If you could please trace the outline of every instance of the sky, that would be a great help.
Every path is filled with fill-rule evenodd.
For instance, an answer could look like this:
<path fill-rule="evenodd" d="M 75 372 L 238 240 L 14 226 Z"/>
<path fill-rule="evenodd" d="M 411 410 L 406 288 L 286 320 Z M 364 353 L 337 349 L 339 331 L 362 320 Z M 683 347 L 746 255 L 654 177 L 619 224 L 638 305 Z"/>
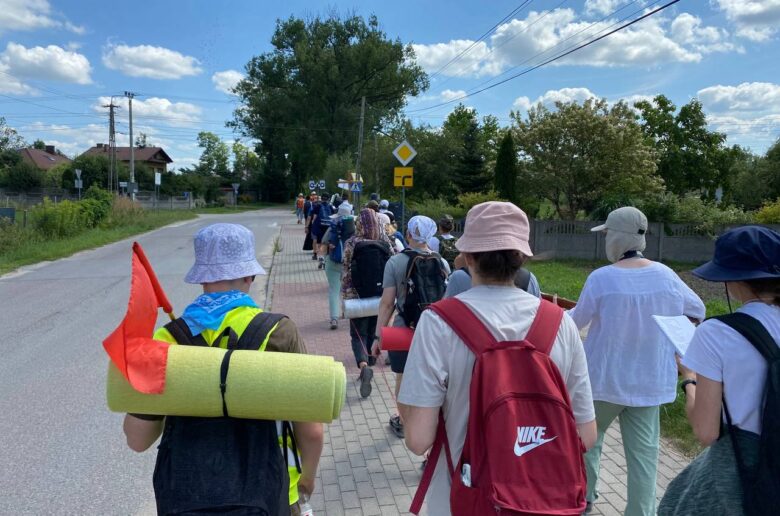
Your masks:
<path fill-rule="evenodd" d="M 415 123 L 439 126 L 459 101 L 483 115 L 492 114 L 508 126 L 512 110 L 524 115 L 530 106 L 595 97 L 632 102 L 663 93 L 680 107 L 695 97 L 702 102 L 711 128 L 727 134 L 727 144 L 739 144 L 761 154 L 780 137 L 780 0 L 685 0 L 574 53 L 532 71 L 526 70 L 667 3 L 670 0 L 457 0 L 317 2 L 294 0 L 275 2 L 255 0 L 183 0 L 115 2 L 84 0 L 0 0 L 0 115 L 30 143 L 39 138 L 72 158 L 108 138 L 108 111 L 104 106 L 112 100 L 121 107 L 117 113 L 118 146 L 129 145 L 126 91 L 133 91 L 134 132 L 148 134 L 148 144 L 163 146 L 179 169 L 197 162 L 200 152 L 195 140 L 199 130 L 212 131 L 230 143 L 238 136 L 224 126 L 238 103 L 230 91 L 251 58 L 268 51 L 277 18 L 323 16 L 334 10 L 342 14 L 376 15 L 388 37 L 412 44 L 418 61 L 431 78 L 429 91 L 408 100 L 406 113 Z M 466 96 L 505 79 L 511 80 L 470 96 Z"/>

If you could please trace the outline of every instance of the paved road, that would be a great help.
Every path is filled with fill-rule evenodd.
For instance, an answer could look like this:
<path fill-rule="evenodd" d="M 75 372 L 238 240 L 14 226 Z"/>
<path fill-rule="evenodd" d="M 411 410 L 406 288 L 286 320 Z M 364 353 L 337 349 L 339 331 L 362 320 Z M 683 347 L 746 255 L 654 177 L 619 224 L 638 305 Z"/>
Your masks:
<path fill-rule="evenodd" d="M 91 514 L 122 515 L 147 513 L 154 509 L 151 478 L 155 453 L 135 454 L 126 447 L 121 430 L 122 416 L 106 410 L 104 394 L 107 357 L 100 344 L 124 316 L 129 288 L 130 244 L 128 240 L 0 277 L 0 315 L 4 338 L 0 339 L 0 514 Z M 180 311 L 199 291 L 199 286 L 183 284 L 183 277 L 193 260 L 192 236 L 199 227 L 218 221 L 243 223 L 255 232 L 258 253 L 267 265 L 280 222 L 289 221 L 291 216 L 277 209 L 231 215 L 210 215 L 157 230 L 137 238 L 144 248 L 175 309 Z M 264 285 L 256 284 L 252 294 L 260 304 L 264 299 Z"/>

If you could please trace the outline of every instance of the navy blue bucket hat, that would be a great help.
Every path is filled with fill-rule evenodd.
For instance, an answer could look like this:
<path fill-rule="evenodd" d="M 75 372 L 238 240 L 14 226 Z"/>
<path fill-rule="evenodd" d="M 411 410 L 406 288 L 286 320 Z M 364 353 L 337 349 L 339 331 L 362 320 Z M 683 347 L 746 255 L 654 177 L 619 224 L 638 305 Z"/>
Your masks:
<path fill-rule="evenodd" d="M 716 240 L 713 259 L 692 271 L 693 275 L 708 281 L 722 282 L 780 278 L 780 233 L 761 226 L 744 226 L 727 231 Z"/>

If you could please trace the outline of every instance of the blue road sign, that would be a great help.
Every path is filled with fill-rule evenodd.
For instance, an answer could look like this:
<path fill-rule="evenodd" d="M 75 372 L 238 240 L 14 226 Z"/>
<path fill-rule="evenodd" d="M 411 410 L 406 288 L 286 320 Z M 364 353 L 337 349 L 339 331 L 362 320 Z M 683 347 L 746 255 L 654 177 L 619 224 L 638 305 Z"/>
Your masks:
<path fill-rule="evenodd" d="M 317 185 L 317 184 L 314 180 L 310 180 L 308 184 L 310 192 L 316 189 Z"/>
<path fill-rule="evenodd" d="M 353 183 L 350 189 L 352 193 L 361 193 L 362 191 L 362 183 L 358 182 L 354 182 L 356 183 Z"/>

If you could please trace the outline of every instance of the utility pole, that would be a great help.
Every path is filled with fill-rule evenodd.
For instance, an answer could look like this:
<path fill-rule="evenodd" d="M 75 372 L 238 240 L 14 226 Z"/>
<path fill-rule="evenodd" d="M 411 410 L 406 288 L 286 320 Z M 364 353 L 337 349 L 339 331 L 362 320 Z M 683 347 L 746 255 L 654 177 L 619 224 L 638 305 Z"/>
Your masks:
<path fill-rule="evenodd" d="M 373 130 L 374 148 L 374 161 L 373 159 L 375 185 L 376 191 L 381 200 L 381 193 L 380 188 L 378 168 L 377 161 L 378 153 L 377 132 Z"/>
<path fill-rule="evenodd" d="M 116 177 L 116 160 L 115 151 L 116 147 L 115 132 L 115 118 L 114 109 L 120 107 L 113 102 L 114 97 L 112 96 L 109 105 L 103 105 L 103 107 L 109 108 L 109 163 L 108 190 L 112 192 L 114 191 L 114 184 Z"/>
<path fill-rule="evenodd" d="M 360 167 L 362 159 L 363 137 L 364 128 L 365 110 L 366 98 L 367 97 L 363 96 L 361 102 L 361 112 L 359 128 L 359 138 L 358 145 L 357 160 L 355 170 L 355 181 L 361 181 Z M 357 193 L 358 203 L 355 204 L 359 207 L 359 199 L 360 195 Z"/>
<path fill-rule="evenodd" d="M 131 198 L 135 201 L 135 185 L 134 162 L 134 151 L 133 130 L 132 101 L 135 95 L 133 92 L 125 91 L 125 95 L 129 100 L 129 128 L 130 150 L 130 179 L 129 186 L 132 191 Z"/>

